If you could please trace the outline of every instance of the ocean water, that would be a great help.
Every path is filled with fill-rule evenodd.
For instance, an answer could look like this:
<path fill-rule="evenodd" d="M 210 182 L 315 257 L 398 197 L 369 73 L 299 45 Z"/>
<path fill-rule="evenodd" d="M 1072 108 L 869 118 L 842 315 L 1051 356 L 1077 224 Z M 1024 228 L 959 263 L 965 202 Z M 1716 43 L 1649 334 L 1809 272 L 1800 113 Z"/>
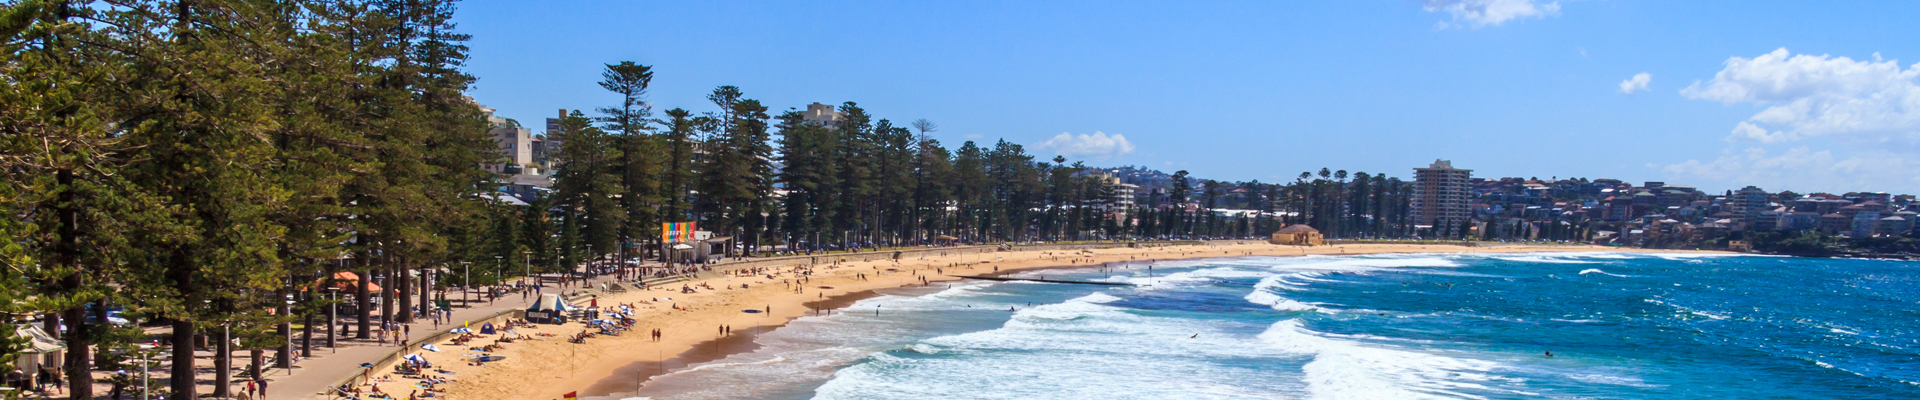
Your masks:
<path fill-rule="evenodd" d="M 762 348 L 658 377 L 643 387 L 638 399 L 1247 399 L 1497 399 L 1520 398 L 1621 399 L 1750 398 L 1813 399 L 1920 398 L 1920 263 L 1775 257 L 1605 253 L 1445 254 L 1221 258 L 1123 266 L 1042 272 L 1049 278 L 1124 282 L 1131 286 L 972 282 L 892 291 L 830 316 L 805 317 L 755 339 Z"/>

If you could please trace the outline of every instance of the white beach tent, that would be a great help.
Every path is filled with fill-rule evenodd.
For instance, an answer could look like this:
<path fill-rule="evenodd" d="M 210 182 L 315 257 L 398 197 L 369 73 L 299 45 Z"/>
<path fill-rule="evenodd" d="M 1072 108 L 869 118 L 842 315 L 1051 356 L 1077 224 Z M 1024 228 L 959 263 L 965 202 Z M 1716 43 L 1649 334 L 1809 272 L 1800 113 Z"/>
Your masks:
<path fill-rule="evenodd" d="M 526 310 L 526 319 L 532 322 L 545 323 L 563 323 L 568 311 L 576 308 L 569 304 L 557 294 L 542 294 L 540 299 Z"/>

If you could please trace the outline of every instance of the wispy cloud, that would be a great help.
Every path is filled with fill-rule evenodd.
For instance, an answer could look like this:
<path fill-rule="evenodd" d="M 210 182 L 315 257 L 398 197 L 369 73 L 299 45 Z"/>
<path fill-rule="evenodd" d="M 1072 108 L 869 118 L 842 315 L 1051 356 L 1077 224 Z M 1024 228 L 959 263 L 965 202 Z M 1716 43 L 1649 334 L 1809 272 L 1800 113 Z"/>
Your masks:
<path fill-rule="evenodd" d="M 1903 68 L 1896 61 L 1880 59 L 1877 53 L 1871 61 L 1824 55 L 1791 55 L 1787 49 L 1781 48 L 1754 58 L 1732 57 L 1725 62 L 1725 68 L 1708 81 L 1694 83 L 1679 92 L 1686 97 L 1732 104 L 1753 104 L 1767 107 L 1734 127 L 1729 139 L 1776 143 L 1824 136 L 1864 143 L 1904 142 L 1910 144 L 1920 142 L 1920 72 L 1920 66 Z"/>
<path fill-rule="evenodd" d="M 1076 135 L 1064 132 L 1048 140 L 1036 144 L 1035 148 L 1050 149 L 1059 155 L 1071 157 L 1083 157 L 1099 160 L 1103 160 L 1133 152 L 1136 147 L 1121 134 L 1108 135 L 1097 131 L 1092 134 L 1084 134 Z"/>
<path fill-rule="evenodd" d="M 1619 91 L 1623 94 L 1631 95 L 1636 92 L 1649 90 L 1647 89 L 1651 79 L 1651 74 L 1644 72 L 1635 75 L 1630 78 L 1619 83 Z"/>
<path fill-rule="evenodd" d="M 1756 185 L 1770 190 L 1825 191 L 1839 192 L 1861 190 L 1910 190 L 1920 186 L 1920 176 L 1910 172 L 1920 168 L 1920 160 L 1886 151 L 1870 150 L 1851 155 L 1837 154 L 1835 150 L 1816 150 L 1804 145 L 1776 152 L 1757 147 L 1729 149 L 1710 161 L 1693 160 L 1665 166 L 1662 170 L 1671 177 L 1722 182 L 1733 188 L 1739 185 Z"/>
<path fill-rule="evenodd" d="M 1560 7 L 1558 2 L 1537 3 L 1533 0 L 1423 0 L 1424 10 L 1431 12 L 1445 12 L 1451 15 L 1454 22 L 1464 22 L 1475 29 L 1489 25 L 1497 26 L 1514 19 L 1549 16 L 1558 14 Z M 1441 21 L 1437 27 L 1448 28 L 1456 24 Z"/>
<path fill-rule="evenodd" d="M 1920 190 L 1920 177 L 1910 171 L 1920 170 L 1920 158 L 1911 157 L 1920 146 L 1920 66 L 1903 67 L 1876 54 L 1868 61 L 1828 55 L 1795 55 L 1783 48 L 1751 58 L 1731 56 L 1710 80 L 1696 81 L 1678 92 L 1685 97 L 1734 105 L 1754 105 L 1762 109 L 1744 120 L 1735 122 L 1724 139 L 1732 143 L 1712 161 L 1690 160 L 1664 167 L 1664 171 L 1677 178 L 1693 177 L 1737 184 L 1773 184 L 1796 190 Z"/>

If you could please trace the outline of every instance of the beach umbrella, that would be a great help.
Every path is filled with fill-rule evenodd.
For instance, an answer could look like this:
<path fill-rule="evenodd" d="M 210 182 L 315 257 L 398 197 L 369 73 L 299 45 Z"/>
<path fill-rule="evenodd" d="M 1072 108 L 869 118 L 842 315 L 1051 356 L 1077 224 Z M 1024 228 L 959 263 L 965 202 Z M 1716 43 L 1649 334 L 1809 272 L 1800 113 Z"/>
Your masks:
<path fill-rule="evenodd" d="M 419 362 L 420 361 L 424 361 L 423 357 L 417 354 L 408 354 L 402 357 L 404 358 L 402 359 Z"/>
<path fill-rule="evenodd" d="M 450 331 L 450 333 L 470 333 L 474 332 L 469 328 L 463 327 L 461 328 L 456 328 Z"/>
<path fill-rule="evenodd" d="M 442 351 L 438 347 L 432 344 L 424 344 L 420 346 L 423 349 L 430 351 L 437 352 Z"/>

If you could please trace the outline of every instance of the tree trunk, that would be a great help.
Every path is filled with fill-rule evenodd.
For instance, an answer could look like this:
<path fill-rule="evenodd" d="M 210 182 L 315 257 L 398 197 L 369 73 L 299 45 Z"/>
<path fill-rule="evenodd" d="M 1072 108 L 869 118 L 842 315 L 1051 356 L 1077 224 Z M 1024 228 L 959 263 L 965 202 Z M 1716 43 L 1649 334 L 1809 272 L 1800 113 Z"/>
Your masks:
<path fill-rule="evenodd" d="M 395 285 L 396 279 L 394 263 L 392 257 L 383 257 L 385 264 L 381 269 L 382 275 L 378 281 L 382 289 L 379 294 L 381 301 L 381 305 L 380 322 L 385 323 L 395 321 L 394 314 L 395 294 L 397 286 Z"/>
<path fill-rule="evenodd" d="M 300 355 L 303 359 L 312 357 L 313 334 L 314 320 L 314 316 L 311 312 L 302 314 L 302 327 L 301 350 Z M 303 302 L 311 301 L 311 290 L 302 297 Z"/>
<path fill-rule="evenodd" d="M 69 327 L 69 333 L 64 336 L 68 350 L 65 355 L 65 366 L 72 398 L 92 398 L 91 355 L 90 351 L 91 325 L 86 322 L 86 309 L 82 306 L 77 305 L 63 311 L 64 317 L 49 314 L 47 332 L 52 335 L 60 335 L 59 327 L 63 318 Z M 77 200 L 73 188 L 74 177 L 72 170 L 59 170 L 56 179 L 65 189 L 60 193 L 61 202 L 58 206 L 57 217 L 61 222 L 59 229 L 60 238 L 56 249 L 59 264 L 72 269 L 71 273 L 61 279 L 57 286 L 70 293 L 82 289 L 84 273 L 79 257 Z M 24 371 L 31 374 L 36 371 Z"/>
<path fill-rule="evenodd" d="M 371 303 L 369 283 L 371 279 L 370 274 L 372 269 L 367 266 L 371 260 L 366 253 L 362 253 L 362 260 L 368 262 L 363 262 L 361 268 L 356 272 L 359 276 L 357 281 L 355 293 L 357 324 L 358 330 L 354 338 L 361 339 L 371 339 Z"/>
<path fill-rule="evenodd" d="M 215 383 L 212 395 L 218 398 L 231 398 L 231 373 L 232 353 L 231 330 L 230 326 L 222 326 L 222 335 L 214 346 L 215 350 L 214 360 L 215 378 Z"/>
<path fill-rule="evenodd" d="M 192 311 L 167 316 L 173 321 L 173 350 L 169 383 L 176 399 L 197 399 L 197 372 L 195 367 L 196 329 L 194 325 Z M 180 299 L 190 307 L 200 306 L 193 274 L 196 269 L 187 254 L 187 250 L 175 247 L 169 257 L 167 271 L 168 283 L 179 292 Z"/>
<path fill-rule="evenodd" d="M 265 360 L 265 353 L 263 349 L 255 348 L 249 350 L 251 360 L 248 375 L 251 379 L 257 380 L 262 378 L 264 373 L 264 369 L 263 365 Z"/>
<path fill-rule="evenodd" d="M 291 368 L 292 342 L 291 319 L 278 323 L 277 332 L 280 344 L 277 348 L 276 354 L 277 358 L 276 367 L 283 368 Z M 275 301 L 279 304 L 277 315 L 284 318 L 291 315 L 292 311 L 288 296 L 289 292 L 285 287 L 276 292 Z M 256 355 L 260 351 L 255 349 Z M 256 367 L 259 361 L 256 360 Z"/>
<path fill-rule="evenodd" d="M 411 296 L 413 292 L 412 282 L 410 276 L 410 269 L 406 267 L 406 261 L 403 258 L 396 263 L 395 271 L 397 272 L 395 281 L 399 291 L 397 295 L 399 314 L 396 319 L 397 322 L 404 323 L 411 323 L 413 320 L 414 310 L 412 306 L 413 300 Z"/>
<path fill-rule="evenodd" d="M 91 335 L 91 324 L 87 323 L 84 308 L 75 307 L 65 310 L 65 320 L 70 326 L 69 334 L 65 337 L 67 346 L 65 367 L 71 398 L 84 399 L 92 398 L 92 389 L 93 383 L 91 367 L 92 357 L 88 342 Z M 68 279 L 77 283 L 78 274 Z M 35 371 L 24 371 L 31 374 Z"/>
<path fill-rule="evenodd" d="M 423 265 L 419 271 L 420 276 L 419 283 L 419 298 L 420 308 L 423 313 L 427 313 L 432 310 L 431 287 L 433 272 Z"/>
<path fill-rule="evenodd" d="M 194 367 L 194 344 L 195 328 L 191 322 L 177 317 L 173 323 L 173 349 L 171 371 L 169 383 L 174 394 L 173 398 L 186 399 L 194 399 L 198 397 L 197 392 L 196 371 Z"/>

